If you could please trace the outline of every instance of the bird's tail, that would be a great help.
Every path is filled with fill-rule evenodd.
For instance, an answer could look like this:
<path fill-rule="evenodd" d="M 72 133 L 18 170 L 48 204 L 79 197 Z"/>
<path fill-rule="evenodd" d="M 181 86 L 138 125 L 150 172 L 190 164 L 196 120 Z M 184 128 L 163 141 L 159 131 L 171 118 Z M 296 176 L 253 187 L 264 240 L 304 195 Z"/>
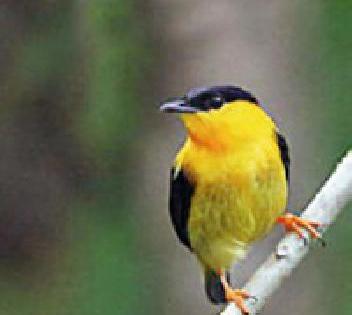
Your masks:
<path fill-rule="evenodd" d="M 221 282 L 220 277 L 217 273 L 210 269 L 205 269 L 205 290 L 210 301 L 215 304 L 219 304 L 226 303 L 225 292 L 225 291 Z M 229 277 L 230 278 L 228 273 L 226 273 L 227 280 L 229 281 Z"/>

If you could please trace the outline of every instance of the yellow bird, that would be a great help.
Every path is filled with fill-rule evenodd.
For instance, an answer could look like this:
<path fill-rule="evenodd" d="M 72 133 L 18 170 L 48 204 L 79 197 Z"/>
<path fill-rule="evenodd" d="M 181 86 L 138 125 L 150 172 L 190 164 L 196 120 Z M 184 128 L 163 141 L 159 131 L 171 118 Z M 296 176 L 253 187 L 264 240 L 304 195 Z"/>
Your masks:
<path fill-rule="evenodd" d="M 244 257 L 250 244 L 266 235 L 276 222 L 283 223 L 287 230 L 296 232 L 299 236 L 303 237 L 301 229 L 306 228 L 314 238 L 320 238 L 320 234 L 315 229 L 318 223 L 303 220 L 288 213 L 284 214 L 287 201 L 290 159 L 287 144 L 284 137 L 279 132 L 274 122 L 251 93 L 235 86 L 215 86 L 191 89 L 185 96 L 169 100 L 163 103 L 160 109 L 165 112 L 179 113 L 187 132 L 187 137 L 182 148 L 178 152 L 172 168 L 169 207 L 171 219 L 179 240 L 195 254 L 204 270 L 206 294 L 214 304 L 234 302 L 244 314 L 248 314 L 248 309 L 243 301 L 251 295 L 242 289 L 233 290 L 229 284 L 227 271 L 233 263 Z"/>

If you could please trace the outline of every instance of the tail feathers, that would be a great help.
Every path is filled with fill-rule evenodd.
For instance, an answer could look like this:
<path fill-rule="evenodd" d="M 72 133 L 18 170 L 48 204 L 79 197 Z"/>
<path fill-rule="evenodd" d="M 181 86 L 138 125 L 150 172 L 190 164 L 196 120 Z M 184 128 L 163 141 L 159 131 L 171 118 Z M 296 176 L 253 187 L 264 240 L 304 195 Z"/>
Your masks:
<path fill-rule="evenodd" d="M 226 303 L 225 292 L 219 276 L 214 271 L 210 270 L 206 270 L 205 273 L 205 290 L 210 301 L 215 304 L 221 304 Z M 229 281 L 229 277 L 230 278 L 228 273 L 226 273 L 227 280 Z"/>

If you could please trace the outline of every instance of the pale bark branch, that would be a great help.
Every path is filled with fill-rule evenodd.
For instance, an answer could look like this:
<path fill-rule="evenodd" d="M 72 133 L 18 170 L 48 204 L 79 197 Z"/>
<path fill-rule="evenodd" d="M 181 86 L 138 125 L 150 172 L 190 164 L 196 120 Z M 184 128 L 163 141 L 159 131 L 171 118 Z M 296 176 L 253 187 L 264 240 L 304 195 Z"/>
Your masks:
<path fill-rule="evenodd" d="M 264 306 L 266 298 L 269 298 L 280 285 L 283 280 L 289 276 L 307 254 L 309 250 L 309 246 L 305 246 L 302 240 L 295 235 L 289 234 L 280 241 L 277 248 L 277 252 L 271 254 L 268 258 L 257 270 L 244 287 L 250 294 L 255 296 L 259 300 L 248 300 L 247 303 L 252 315 L 256 313 Z M 350 151 L 343 159 L 329 179 L 326 182 L 302 214 L 302 217 L 322 223 L 323 225 L 321 229 L 323 233 L 335 220 L 337 216 L 348 202 L 352 200 L 352 151 Z M 231 302 L 220 315 L 241 315 L 241 311 Z M 277 253 L 281 258 L 279 259 Z"/>

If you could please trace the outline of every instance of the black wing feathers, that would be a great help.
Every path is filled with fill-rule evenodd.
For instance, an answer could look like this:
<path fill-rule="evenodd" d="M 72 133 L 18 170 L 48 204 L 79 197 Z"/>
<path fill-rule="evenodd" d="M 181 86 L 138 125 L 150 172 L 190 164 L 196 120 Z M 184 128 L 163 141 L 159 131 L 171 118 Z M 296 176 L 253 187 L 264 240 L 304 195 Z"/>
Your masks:
<path fill-rule="evenodd" d="M 284 164 L 287 182 L 289 182 L 290 174 L 290 161 L 289 150 L 288 145 L 284 136 L 277 132 L 277 139 L 281 157 L 283 164 Z"/>
<path fill-rule="evenodd" d="M 171 171 L 170 186 L 170 193 L 169 208 L 171 220 L 175 229 L 177 235 L 180 241 L 191 250 L 191 246 L 189 238 L 188 229 L 188 222 L 190 211 L 191 198 L 194 192 L 194 186 L 191 184 L 182 170 L 181 169 L 175 177 L 175 170 L 173 167 Z"/>

